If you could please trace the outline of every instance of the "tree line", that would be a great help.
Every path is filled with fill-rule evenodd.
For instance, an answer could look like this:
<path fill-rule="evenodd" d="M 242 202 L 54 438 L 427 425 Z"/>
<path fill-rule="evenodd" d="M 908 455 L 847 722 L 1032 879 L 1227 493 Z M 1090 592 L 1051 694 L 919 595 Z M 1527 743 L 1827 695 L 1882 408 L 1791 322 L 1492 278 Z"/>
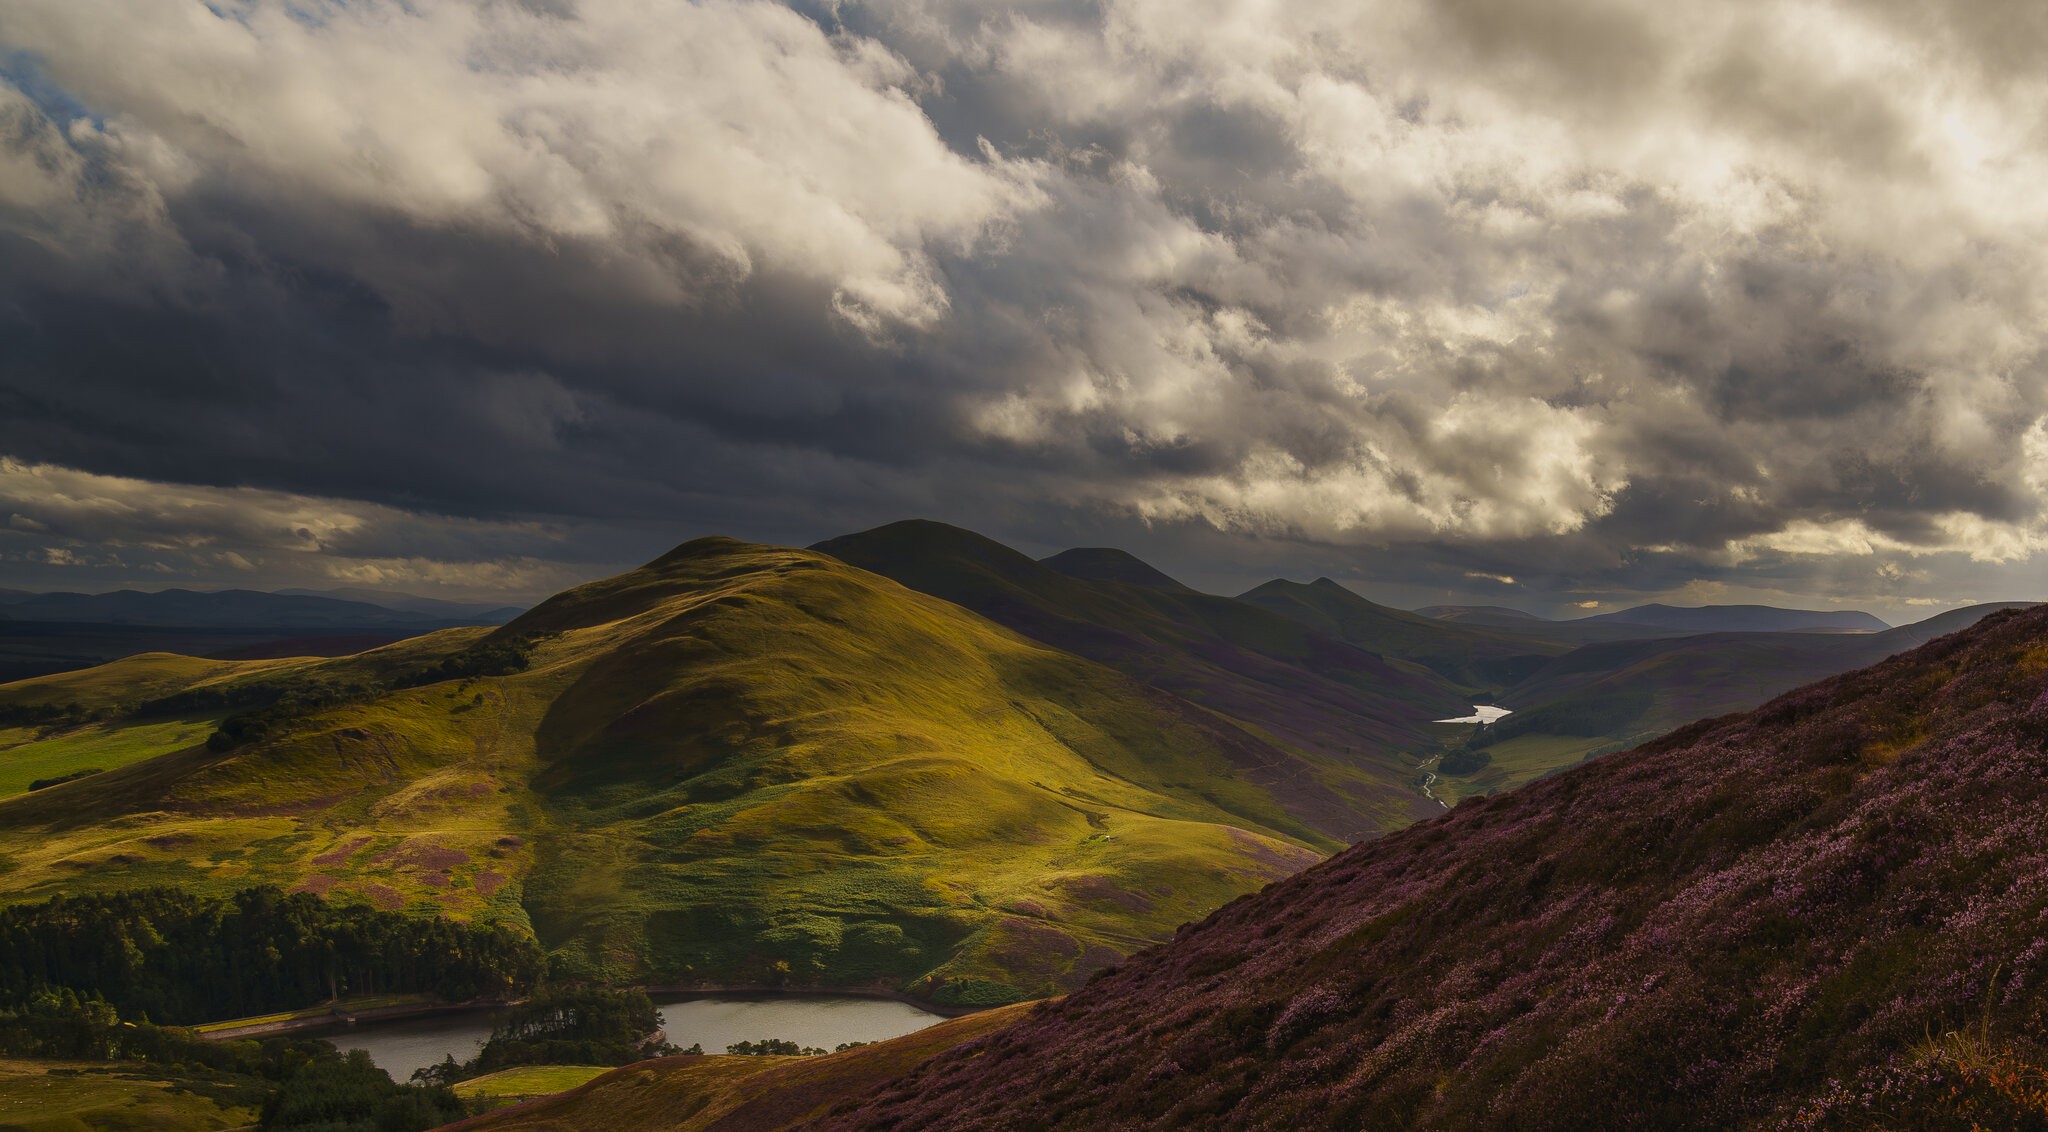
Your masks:
<path fill-rule="evenodd" d="M 26 1003 L 42 992 L 65 991 L 107 1003 L 125 1018 L 183 1025 L 301 1008 L 344 996 L 427 992 L 452 1000 L 518 996 L 532 989 L 543 972 L 543 958 L 533 941 L 507 929 L 328 903 L 316 896 L 263 886 L 216 898 L 163 888 L 73 896 L 0 909 L 0 1005 Z"/>
<path fill-rule="evenodd" d="M 263 1040 L 209 1041 L 188 1030 L 125 1020 L 105 1001 L 82 997 L 69 990 L 45 990 L 23 1002 L 0 1007 L 0 1057 L 148 1063 L 174 1078 L 178 1090 L 203 1094 L 223 1103 L 260 1109 L 262 1130 L 316 1132 L 422 1132 L 468 1115 L 461 1101 L 446 1087 L 398 1085 L 357 1050 L 344 1057 L 323 1040 L 274 1036 Z"/>

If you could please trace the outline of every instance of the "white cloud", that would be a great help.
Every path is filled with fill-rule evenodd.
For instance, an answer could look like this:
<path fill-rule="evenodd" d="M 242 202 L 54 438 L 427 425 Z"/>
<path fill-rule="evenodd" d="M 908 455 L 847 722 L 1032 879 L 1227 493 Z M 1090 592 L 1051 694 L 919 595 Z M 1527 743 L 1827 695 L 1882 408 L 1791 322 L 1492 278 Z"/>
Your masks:
<path fill-rule="evenodd" d="M 479 228 L 508 239 L 602 243 L 619 261 L 618 273 L 673 301 L 688 301 L 703 285 L 663 250 L 681 240 L 741 277 L 762 265 L 827 281 L 851 317 L 928 324 L 948 302 L 927 246 L 970 247 L 990 224 L 1034 198 L 1019 171 L 952 154 L 900 86 L 914 76 L 873 40 L 833 40 L 810 22 L 777 5 L 720 0 L 655 9 L 625 0 L 582 0 L 569 20 L 517 3 L 402 4 L 389 0 L 319 6 L 317 19 L 275 0 L 243 0 L 221 15 L 187 0 L 137 6 L 120 0 L 21 0 L 0 30 L 10 48 L 34 53 L 51 77 L 92 105 L 110 107 L 105 133 L 140 173 L 171 194 L 222 184 L 311 211 L 337 207 L 394 213 L 419 226 Z M 0 165 L 0 191 L 17 180 Z"/>
<path fill-rule="evenodd" d="M 1504 556 L 1475 574 L 1537 578 L 1516 556 L 1587 569 L 1815 570 L 1842 563 L 1889 587 L 1937 580 L 1869 576 L 1873 556 L 2019 565 L 2042 551 L 2048 480 L 2048 82 L 2032 64 L 2048 46 L 1991 5 L 1842 0 L 1675 5 L 1636 0 L 1288 0 L 1284 2 L 847 0 L 800 11 L 760 0 L 642 3 L 13 0 L 0 45 L 33 61 L 39 83 L 0 87 L 0 229 L 49 261 L 0 268 L 0 313 L 88 283 L 254 340 L 279 311 L 323 330 L 336 305 L 363 319 L 246 363 L 260 378 L 215 394 L 237 414 L 268 396 L 286 408 L 208 433 L 229 468 L 260 467 L 277 500 L 176 500 L 123 526 L 91 508 L 30 521 L 101 525 L 174 547 L 209 530 L 208 509 L 398 529 L 352 503 L 331 452 L 376 463 L 341 393 L 390 421 L 392 447 L 460 441 L 529 475 L 450 474 L 416 488 L 428 507 L 515 514 L 580 491 L 643 519 L 688 500 L 887 489 L 876 510 L 1001 497 L 1034 514 L 1100 516 L 1351 546 L 1447 545 Z M 133 468 L 126 445 L 175 443 L 86 402 L 215 373 L 206 346 L 153 372 L 111 376 L 83 344 L 72 369 L 6 371 L 54 409 L 5 435 L 43 462 Z M 401 545 L 345 553 L 364 570 L 424 570 Z M 338 347 L 382 318 L 390 334 L 359 358 Z M 409 398 L 424 371 L 476 394 Z M 353 471 L 364 496 L 395 498 L 394 474 Z M 296 378 L 292 348 L 323 364 Z"/>

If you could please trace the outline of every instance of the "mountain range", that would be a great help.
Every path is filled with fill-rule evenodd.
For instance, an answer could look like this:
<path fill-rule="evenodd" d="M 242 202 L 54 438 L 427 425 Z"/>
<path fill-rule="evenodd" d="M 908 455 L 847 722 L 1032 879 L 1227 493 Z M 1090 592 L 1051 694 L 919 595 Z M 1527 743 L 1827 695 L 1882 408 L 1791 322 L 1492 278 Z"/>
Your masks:
<path fill-rule="evenodd" d="M 0 590 L 0 682 L 83 668 L 142 652 L 167 651 L 193 655 L 251 658 L 300 655 L 344 655 L 436 629 L 462 625 L 496 625 L 517 616 L 519 607 L 451 602 L 365 590 L 268 592 L 247 590 L 205 591 L 170 589 L 153 592 L 127 590 L 96 594 Z"/>
<path fill-rule="evenodd" d="M 158 883 L 217 893 L 257 882 L 514 927 L 539 939 L 560 975 L 604 981 L 892 987 L 940 1004 L 987 1005 L 1069 989 L 1224 902 L 1340 850 L 1704 716 L 1745 709 L 1797 684 L 1876 660 L 1985 613 L 1967 609 L 1887 633 L 1719 633 L 1569 622 L 1482 624 L 1388 609 L 1332 582 L 1272 582 L 1237 598 L 1199 593 L 1124 552 L 1094 547 L 1037 560 L 969 531 L 912 520 L 797 549 L 698 539 L 636 570 L 560 594 L 503 625 L 446 628 L 350 655 L 208 660 L 156 652 L 0 687 L 0 900 Z M 1516 709 L 1486 727 L 1445 723 L 1478 702 Z"/>
<path fill-rule="evenodd" d="M 1805 631 L 1882 632 L 1891 626 L 1869 614 L 1859 611 L 1819 611 L 1788 609 L 1757 605 L 1727 605 L 1700 607 L 1678 607 L 1661 604 L 1649 604 L 1611 613 L 1589 616 L 1581 621 L 1704 632 L 1772 632 Z"/>

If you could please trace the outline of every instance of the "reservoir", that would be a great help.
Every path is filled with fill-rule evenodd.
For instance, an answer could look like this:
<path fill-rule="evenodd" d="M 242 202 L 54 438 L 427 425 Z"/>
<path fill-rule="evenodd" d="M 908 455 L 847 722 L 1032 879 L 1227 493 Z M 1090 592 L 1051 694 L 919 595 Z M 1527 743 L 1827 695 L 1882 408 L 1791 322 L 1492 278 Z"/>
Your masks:
<path fill-rule="evenodd" d="M 766 995 L 718 993 L 655 997 L 669 1041 L 682 1049 L 700 1043 L 707 1054 L 722 1054 L 730 1044 L 776 1037 L 829 1051 L 844 1043 L 878 1041 L 911 1033 L 945 1019 L 912 1005 L 889 999 L 835 995 Z M 396 1081 L 406 1082 L 414 1070 L 438 1063 L 447 1055 L 464 1062 L 480 1051 L 501 1011 L 480 1010 L 458 1014 L 362 1023 L 353 1028 L 314 1035 L 333 1043 L 339 1050 L 362 1049 Z"/>

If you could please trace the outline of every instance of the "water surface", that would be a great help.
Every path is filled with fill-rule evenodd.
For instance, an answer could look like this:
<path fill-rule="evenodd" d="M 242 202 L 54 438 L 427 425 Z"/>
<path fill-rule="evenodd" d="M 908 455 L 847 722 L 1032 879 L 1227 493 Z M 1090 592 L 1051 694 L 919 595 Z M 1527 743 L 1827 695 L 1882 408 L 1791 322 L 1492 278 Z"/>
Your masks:
<path fill-rule="evenodd" d="M 941 1016 L 895 1000 L 837 995 L 757 995 L 720 993 L 656 997 L 667 1038 L 680 1048 L 701 1044 L 706 1053 L 723 1053 L 730 1043 L 778 1038 L 829 1051 L 843 1043 L 879 1041 L 913 1032 L 943 1020 Z M 365 1049 L 374 1063 L 402 1083 L 417 1069 L 436 1064 L 449 1055 L 464 1062 L 479 1053 L 501 1011 L 481 1009 L 454 1014 L 359 1024 L 352 1028 L 319 1035 L 342 1050 Z"/>
<path fill-rule="evenodd" d="M 1432 721 L 1440 723 L 1491 723 L 1513 712 L 1509 709 L 1487 705 L 1474 705 L 1473 715 Z"/>

